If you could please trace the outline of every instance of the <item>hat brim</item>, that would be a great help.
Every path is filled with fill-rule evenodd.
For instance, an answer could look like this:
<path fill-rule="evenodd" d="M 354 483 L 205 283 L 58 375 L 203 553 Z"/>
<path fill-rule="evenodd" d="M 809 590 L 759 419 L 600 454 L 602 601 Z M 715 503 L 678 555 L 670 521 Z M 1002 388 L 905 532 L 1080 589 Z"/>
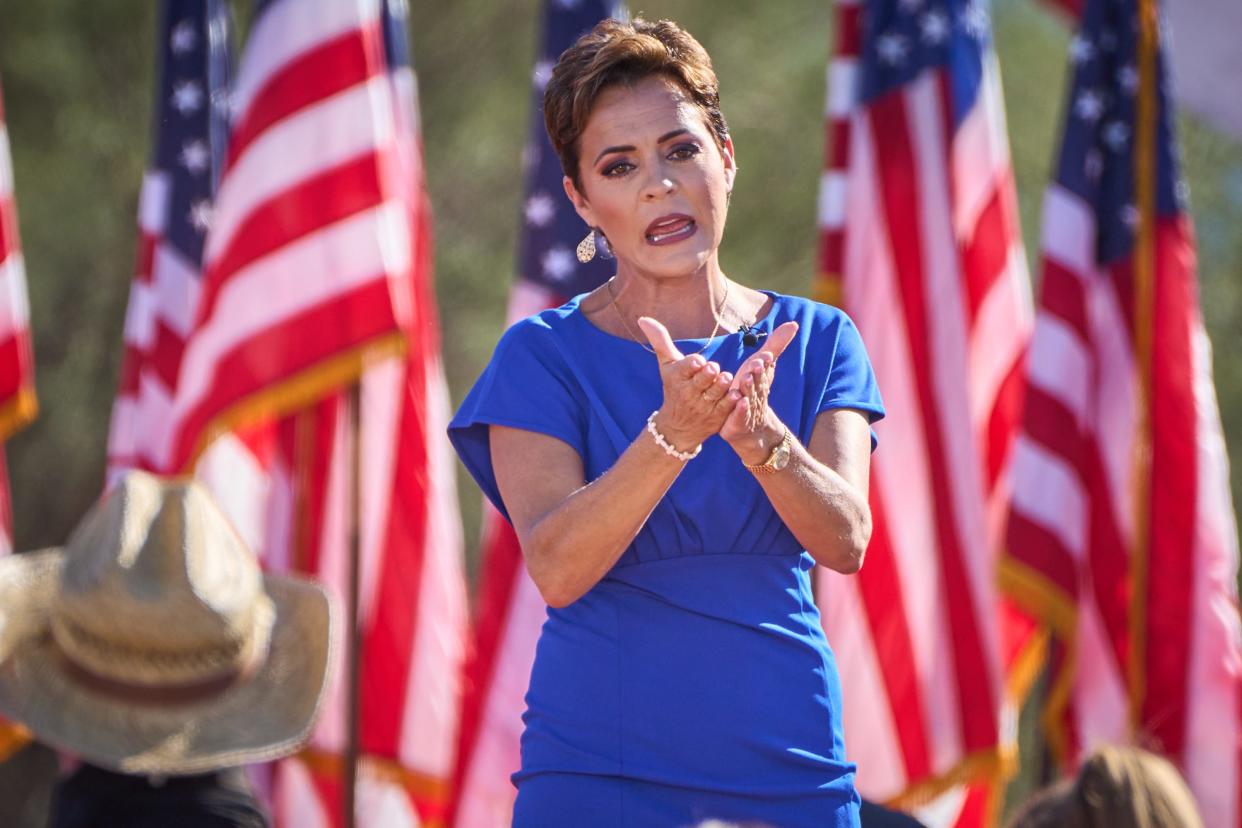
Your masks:
<path fill-rule="evenodd" d="M 0 712 L 28 727 L 42 743 L 76 754 L 93 763 L 125 773 L 181 775 L 279 758 L 297 750 L 308 737 L 323 698 L 334 641 L 331 608 L 326 594 L 320 586 L 300 578 L 264 575 L 264 586 L 277 611 L 267 658 L 253 674 L 210 699 L 177 705 L 135 704 L 91 690 L 69 675 L 51 641 L 47 614 L 59 582 L 63 556 L 60 549 L 10 556 L 0 561 Z"/>

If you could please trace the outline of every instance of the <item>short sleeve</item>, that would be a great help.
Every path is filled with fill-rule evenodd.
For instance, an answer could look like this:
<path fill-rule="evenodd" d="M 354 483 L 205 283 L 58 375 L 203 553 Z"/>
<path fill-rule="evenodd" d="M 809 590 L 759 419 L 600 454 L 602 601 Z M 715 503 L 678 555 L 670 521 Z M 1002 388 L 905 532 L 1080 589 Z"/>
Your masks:
<path fill-rule="evenodd" d="M 837 311 L 835 346 L 828 373 L 816 412 L 845 408 L 859 410 L 867 416 L 869 423 L 873 424 L 885 416 L 885 411 L 874 372 L 861 337 L 852 320 L 844 312 Z M 873 429 L 872 434 L 872 449 L 876 448 L 877 440 Z"/>
<path fill-rule="evenodd" d="M 515 323 L 501 338 L 491 360 L 467 395 L 448 427 L 450 441 L 469 472 L 492 503 L 509 520 L 509 514 L 501 499 L 491 459 L 489 436 L 489 425 L 501 425 L 541 433 L 560 439 L 584 455 L 585 411 L 579 386 L 562 354 L 554 332 L 537 316 Z"/>

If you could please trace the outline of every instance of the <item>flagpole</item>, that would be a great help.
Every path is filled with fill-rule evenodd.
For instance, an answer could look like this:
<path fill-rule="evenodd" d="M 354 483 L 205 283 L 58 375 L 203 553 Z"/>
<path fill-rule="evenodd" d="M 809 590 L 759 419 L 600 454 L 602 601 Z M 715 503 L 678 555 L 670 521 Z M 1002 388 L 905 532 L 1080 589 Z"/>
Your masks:
<path fill-rule="evenodd" d="M 358 620 L 360 572 L 361 500 L 361 449 L 360 432 L 361 410 L 361 381 L 357 380 L 349 386 L 347 397 L 347 444 L 350 468 L 347 500 L 349 561 L 347 607 L 347 654 L 348 663 L 346 715 L 346 747 L 343 771 L 342 824 L 344 828 L 356 828 L 356 791 L 358 767 L 360 755 L 359 738 L 360 653 L 361 638 Z"/>

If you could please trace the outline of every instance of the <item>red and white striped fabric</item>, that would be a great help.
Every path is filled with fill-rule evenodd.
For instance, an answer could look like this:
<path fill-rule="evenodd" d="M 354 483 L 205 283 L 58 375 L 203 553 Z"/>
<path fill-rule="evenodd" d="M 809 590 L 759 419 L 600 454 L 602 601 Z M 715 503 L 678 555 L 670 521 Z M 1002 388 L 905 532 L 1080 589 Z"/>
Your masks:
<path fill-rule="evenodd" d="M 963 102 L 957 79 L 937 59 L 867 100 L 862 93 L 866 60 L 899 59 L 919 48 L 897 39 L 885 45 L 878 20 L 864 30 L 862 17 L 873 6 L 838 1 L 837 45 L 830 67 L 827 114 L 830 151 L 820 193 L 821 263 L 818 298 L 846 308 L 863 334 L 890 417 L 877 426 L 881 446 L 872 459 L 871 494 L 874 534 L 862 572 L 848 578 L 821 569 L 819 603 L 842 676 L 848 753 L 859 766 L 858 785 L 863 797 L 908 808 L 940 798 L 923 816 L 935 824 L 983 824 L 989 819 L 991 784 L 1000 781 L 1017 737 L 1007 712 L 994 574 L 1008 503 L 1012 440 L 1018 427 L 1021 367 L 1031 325 L 1029 283 L 1018 221 L 998 68 L 986 41 L 979 43 L 974 95 Z M 947 4 L 932 4 L 923 11 L 946 19 L 917 24 L 924 33 L 934 25 L 981 25 L 952 18 Z"/>
<path fill-rule="evenodd" d="M 1053 632 L 1052 667 L 1044 720 L 1053 756 L 1067 772 L 1100 743 L 1130 743 L 1162 753 L 1179 765 L 1196 797 L 1206 826 L 1242 826 L 1242 629 L 1237 608 L 1238 538 L 1230 492 L 1227 459 L 1211 372 L 1210 346 L 1199 309 L 1193 234 L 1178 174 L 1168 86 L 1163 82 L 1156 3 L 1139 0 L 1116 5 L 1087 0 L 1072 57 L 1075 63 L 1058 175 L 1045 194 L 1041 294 L 1027 377 L 1026 414 L 1015 458 L 1015 484 L 1002 586 L 1028 613 Z M 1116 44 L 1119 54 L 1140 56 L 1128 75 L 1096 61 L 1102 43 Z M 1098 127 L 1086 91 L 1127 105 Z M 1118 13 L 1136 22 L 1118 26 Z"/>
<path fill-rule="evenodd" d="M 9 144 L 2 97 L 0 97 L 0 555 L 12 550 L 12 534 L 10 496 L 3 455 L 3 442 L 34 418 L 37 408 L 34 389 L 33 360 L 29 322 L 29 311 L 23 259 L 18 232 Z"/>
<path fill-rule="evenodd" d="M 385 61 L 380 0 L 274 0 L 261 6 L 251 30 L 233 94 L 236 115 L 223 177 L 213 211 L 204 258 L 205 279 L 175 393 L 162 416 L 173 424 L 168 436 L 152 450 L 155 468 L 180 469 L 191 463 L 211 439 L 245 421 L 290 412 L 355 379 L 367 362 L 401 351 L 411 311 L 405 280 L 410 269 L 411 233 L 404 187 L 391 172 L 400 169 L 399 134 Z"/>
<path fill-rule="evenodd" d="M 414 73 L 405 62 L 406 19 L 400 3 L 385 8 L 393 104 L 401 129 L 393 157 L 401 165 L 393 169 L 411 230 L 409 285 L 403 297 L 409 308 L 410 357 L 389 359 L 368 368 L 361 381 L 361 497 L 359 737 L 361 759 L 355 822 L 361 828 L 413 828 L 445 824 L 458 734 L 461 676 L 468 635 L 468 612 L 453 457 L 446 437 L 450 403 L 440 358 L 439 330 L 433 292 L 430 213 L 425 194 Z M 346 496 L 349 467 L 344 394 L 338 393 L 280 423 L 272 457 L 272 497 L 266 543 L 269 568 L 307 572 L 328 586 L 344 602 L 348 581 Z M 346 745 L 346 649 L 339 648 L 337 677 L 308 750 L 277 765 L 272 788 L 276 825 L 292 828 L 327 828 L 341 824 L 343 758 Z"/>

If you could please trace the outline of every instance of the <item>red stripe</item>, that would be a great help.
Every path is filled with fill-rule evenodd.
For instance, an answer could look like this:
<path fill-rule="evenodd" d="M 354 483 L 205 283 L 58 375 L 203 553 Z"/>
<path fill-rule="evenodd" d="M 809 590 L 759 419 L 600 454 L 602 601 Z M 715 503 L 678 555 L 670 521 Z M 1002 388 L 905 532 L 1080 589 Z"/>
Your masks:
<path fill-rule="evenodd" d="M 419 683 L 410 673 L 425 557 L 429 508 L 433 507 L 428 489 L 429 471 L 426 425 L 422 395 L 426 370 L 417 359 L 410 361 L 400 397 L 399 429 L 391 449 L 397 453 L 382 552 L 382 565 L 374 599 L 375 617 L 369 620 L 362 651 L 361 680 L 362 719 L 360 728 L 362 743 L 367 752 L 397 759 L 404 734 L 402 724 L 410 682 Z M 436 619 L 422 619 L 435 624 Z"/>
<path fill-rule="evenodd" d="M 823 232 L 820 235 L 820 244 L 819 259 L 823 273 L 841 275 L 843 267 L 844 232 L 840 230 Z"/>
<path fill-rule="evenodd" d="M 1088 562 L 1090 568 L 1092 593 L 1114 654 L 1118 675 L 1125 676 L 1129 661 L 1130 645 L 1129 609 L 1131 603 L 1130 558 L 1113 511 L 1113 493 L 1104 467 L 1100 445 L 1089 439 L 1085 442 L 1082 463 L 1087 471 L 1089 506 Z M 1122 497 L 1131 497 L 1127 490 Z"/>
<path fill-rule="evenodd" d="M 1191 604 L 1193 595 L 1194 543 L 1198 482 L 1194 360 L 1192 350 L 1193 324 L 1199 313 L 1194 254 L 1189 227 L 1184 217 L 1157 222 L 1151 399 L 1152 449 L 1150 503 L 1150 543 L 1147 567 L 1146 632 L 1146 688 L 1142 708 L 1142 723 L 1167 755 L 1180 762 L 1185 746 L 1186 700 L 1191 644 Z"/>
<path fill-rule="evenodd" d="M 850 132 L 850 122 L 848 118 L 832 119 L 826 128 L 827 136 L 825 151 L 825 168 L 830 171 L 845 172 L 848 165 L 848 156 Z"/>
<path fill-rule="evenodd" d="M 954 824 L 954 828 L 983 828 L 989 824 L 989 806 L 993 792 L 993 784 L 1000 783 L 977 782 L 966 786 L 966 795 L 957 819 Z"/>
<path fill-rule="evenodd" d="M 1085 297 L 1082 282 L 1074 273 L 1046 257 L 1043 262 L 1043 275 L 1040 297 L 1040 311 L 1053 314 L 1075 331 L 1083 343 L 1090 341 L 1089 326 L 1086 313 Z"/>
<path fill-rule="evenodd" d="M 925 707 L 919 682 L 920 675 L 906 617 L 903 582 L 893 550 L 887 527 L 888 520 L 880 490 L 876 482 L 877 474 L 873 473 L 870 496 L 873 519 L 873 533 L 866 557 L 866 564 L 858 574 L 858 585 L 870 628 L 874 655 L 882 675 L 894 728 L 900 743 L 906 778 L 915 781 L 927 778 L 932 773 L 931 756 L 927 741 L 929 732 L 924 716 Z"/>
<path fill-rule="evenodd" d="M 464 680 L 457 759 L 454 771 L 453 786 L 454 795 L 448 825 L 454 824 L 464 791 L 463 787 L 478 740 L 484 711 L 492 692 L 492 684 L 499 655 L 499 647 L 508 626 L 519 578 L 523 576 L 521 547 L 513 527 L 491 508 L 486 511 L 485 537 L 490 541 L 484 552 L 478 590 L 478 606 L 473 649 L 468 655 L 463 670 Z"/>
<path fill-rule="evenodd" d="M 16 334 L 0 341 L 0 406 L 16 397 L 17 393 L 31 383 L 32 377 L 28 332 L 20 331 Z"/>
<path fill-rule="evenodd" d="M 155 373 L 170 392 L 178 388 L 178 380 L 185 342 L 178 333 L 174 331 L 161 320 L 154 320 L 154 340 L 148 355 L 147 366 Z"/>
<path fill-rule="evenodd" d="M 1089 467 L 1085 461 L 1084 435 L 1075 415 L 1056 398 L 1037 386 L 1033 385 L 1027 389 L 1023 423 L 1024 431 L 1027 437 L 1071 467 L 1084 491 L 1088 490 L 1091 478 Z"/>
<path fill-rule="evenodd" d="M 395 329 L 389 284 L 386 275 L 378 274 L 361 286 L 340 294 L 301 313 L 276 321 L 269 327 L 242 341 L 214 362 L 207 387 L 211 390 L 179 421 L 172 467 L 180 470 L 189 462 L 199 437 L 210 422 L 224 410 L 250 396 L 314 367 L 330 357 L 368 342 Z"/>
<path fill-rule="evenodd" d="M 140 227 L 136 256 L 134 281 L 143 284 L 151 284 L 153 273 L 153 265 L 156 247 L 158 242 L 158 237 L 150 233 L 142 231 Z"/>
<path fill-rule="evenodd" d="M 1057 536 L 1017 511 L 1010 514 L 1007 524 L 1007 546 L 1010 557 L 1040 574 L 1068 598 L 1073 599 L 1078 593 L 1078 579 L 1077 566 L 1073 557 Z"/>
<path fill-rule="evenodd" d="M 140 385 L 139 381 L 141 369 L 144 361 L 144 352 L 131 344 L 125 344 L 123 353 L 118 386 L 118 396 L 137 396 Z"/>
<path fill-rule="evenodd" d="M 861 51 L 861 21 L 862 3 L 853 5 L 838 4 L 836 32 L 837 37 L 836 54 L 845 57 L 857 57 Z"/>
<path fill-rule="evenodd" d="M 4 262 L 10 254 L 20 251 L 21 247 L 16 214 L 16 207 L 14 199 L 10 196 L 0 196 L 0 263 Z M 8 159 L 0 158 L 0 163 L 5 163 Z"/>
<path fill-rule="evenodd" d="M 201 322 L 210 319 L 221 292 L 235 274 L 258 259 L 354 214 L 375 206 L 383 200 L 384 162 L 379 152 L 370 152 L 317 173 L 259 205 L 245 217 L 234 233 L 228 246 L 208 266 L 205 288 L 200 301 L 197 318 Z"/>
<path fill-rule="evenodd" d="M 922 198 L 917 188 L 918 175 L 904 105 L 904 97 L 900 92 L 879 98 L 869 109 L 874 135 L 884 138 L 875 142 L 889 243 L 902 293 L 902 307 L 917 387 L 934 504 L 936 539 L 946 592 L 945 601 L 953 643 L 953 660 L 962 730 L 962 744 L 967 753 L 992 747 L 997 743 L 996 702 L 992 695 L 971 585 L 966 568 L 952 501 L 955 486 L 949 471 L 952 464 L 945 450 L 934 375 L 938 367 L 931 358 L 931 333 L 923 265 L 922 243 L 918 210 Z"/>
<path fill-rule="evenodd" d="M 303 53 L 272 74 L 258 91 L 232 133 L 225 168 L 226 174 L 258 136 L 279 121 L 309 106 L 358 84 L 383 71 L 383 64 L 376 46 L 381 42 L 378 21 L 372 21 L 358 29 L 352 30 Z"/>
<path fill-rule="evenodd" d="M 1017 433 L 1017 426 L 1022 420 L 1026 390 L 1025 377 L 1025 356 L 1020 356 L 1014 362 L 998 390 L 989 417 L 987 427 L 985 467 L 987 492 L 989 496 L 995 491 L 1010 455 Z"/>
<path fill-rule="evenodd" d="M 995 183 L 991 197 L 975 223 L 973 236 L 966 243 L 962 252 L 962 269 L 967 302 L 968 324 L 972 326 L 981 305 L 992 288 L 1003 277 L 1014 242 L 1019 236 L 1009 202 L 1014 186 L 1011 173 L 1007 170 Z"/>

